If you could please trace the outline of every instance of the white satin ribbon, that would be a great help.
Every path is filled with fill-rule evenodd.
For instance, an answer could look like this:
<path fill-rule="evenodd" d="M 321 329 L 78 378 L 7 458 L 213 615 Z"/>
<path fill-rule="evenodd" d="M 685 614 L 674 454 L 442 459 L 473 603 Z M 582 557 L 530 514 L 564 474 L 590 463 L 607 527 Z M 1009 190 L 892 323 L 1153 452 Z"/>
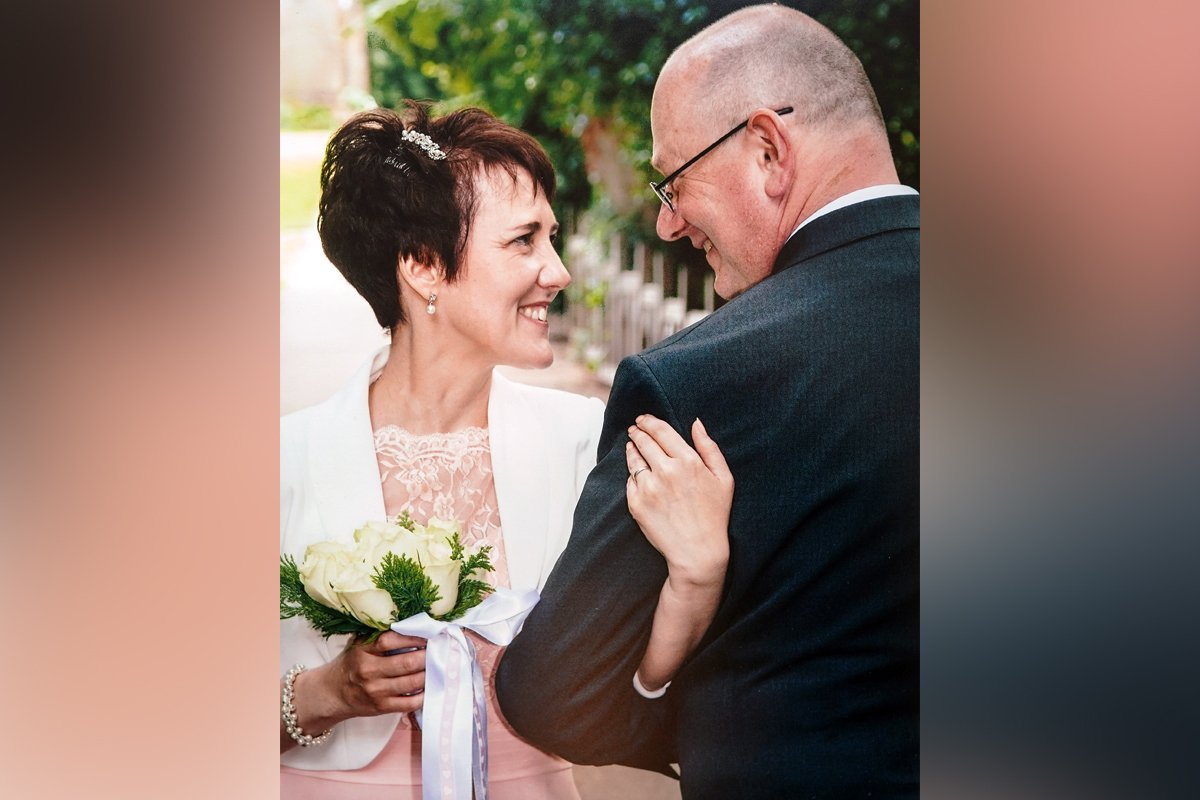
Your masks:
<path fill-rule="evenodd" d="M 422 739 L 422 800 L 453 800 L 470 796 L 472 783 L 476 800 L 487 800 L 487 716 L 483 677 L 471 642 L 464 633 L 465 628 L 500 646 L 507 646 L 520 631 L 526 617 L 540 599 L 537 590 L 517 591 L 499 588 L 454 622 L 442 622 L 422 613 L 392 624 L 391 629 L 399 634 L 427 638 L 424 701 L 421 715 Z M 470 692 L 461 691 L 464 685 L 460 678 L 470 670 Z"/>

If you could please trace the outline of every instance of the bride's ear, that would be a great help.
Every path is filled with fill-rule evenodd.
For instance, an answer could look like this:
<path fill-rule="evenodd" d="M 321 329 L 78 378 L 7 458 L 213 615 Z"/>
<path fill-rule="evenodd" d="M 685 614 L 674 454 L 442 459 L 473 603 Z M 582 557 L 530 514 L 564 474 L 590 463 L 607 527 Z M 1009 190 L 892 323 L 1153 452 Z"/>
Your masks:
<path fill-rule="evenodd" d="M 443 281 L 443 274 L 441 268 L 427 264 L 412 257 L 400 255 L 397 262 L 397 278 L 402 297 L 406 292 L 415 294 L 421 304 L 425 304 L 431 294 L 436 294 Z"/>

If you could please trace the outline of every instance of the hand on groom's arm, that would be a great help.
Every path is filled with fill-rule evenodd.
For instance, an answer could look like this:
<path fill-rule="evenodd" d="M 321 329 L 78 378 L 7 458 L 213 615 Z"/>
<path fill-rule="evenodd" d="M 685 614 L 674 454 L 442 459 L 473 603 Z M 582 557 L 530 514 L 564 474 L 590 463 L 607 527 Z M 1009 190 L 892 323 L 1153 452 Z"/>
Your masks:
<path fill-rule="evenodd" d="M 663 699 L 649 700 L 634 691 L 632 680 L 645 650 L 658 597 L 667 573 L 666 562 L 646 540 L 627 510 L 625 488 L 628 477 L 625 455 L 626 429 L 638 414 L 648 412 L 674 423 L 674 415 L 639 358 L 624 361 L 617 374 L 600 441 L 600 460 L 586 482 L 575 515 L 571 539 L 547 582 L 540 601 L 500 663 L 496 686 L 501 709 L 517 732 L 536 745 L 578 764 L 616 763 L 674 774 L 667 765 L 677 760 L 671 733 L 671 691 Z"/>

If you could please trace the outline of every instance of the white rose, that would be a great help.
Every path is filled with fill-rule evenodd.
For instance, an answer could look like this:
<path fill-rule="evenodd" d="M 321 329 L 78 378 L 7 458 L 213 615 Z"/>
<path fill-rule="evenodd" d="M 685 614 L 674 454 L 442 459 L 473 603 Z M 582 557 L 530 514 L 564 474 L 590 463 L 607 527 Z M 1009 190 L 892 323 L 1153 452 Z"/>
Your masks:
<path fill-rule="evenodd" d="M 451 560 L 452 556 L 452 548 L 448 540 L 443 539 L 432 539 L 428 541 L 426 548 L 429 558 L 436 562 L 443 562 Z"/>
<path fill-rule="evenodd" d="M 444 615 L 453 609 L 457 603 L 459 574 L 461 566 L 460 562 L 449 558 L 450 546 L 443 541 L 440 548 L 435 541 L 421 562 L 424 571 L 438 589 L 441 598 L 431 606 L 430 614 L 434 616 Z"/>
<path fill-rule="evenodd" d="M 437 616 L 450 612 L 458 601 L 458 574 L 463 564 L 450 557 L 451 550 L 449 541 L 440 536 L 422 536 L 418 546 L 418 562 L 438 590 L 439 600 L 430 607 L 430 615 Z M 457 525 L 450 529 L 451 534 L 457 529 Z M 438 534 L 444 532 L 438 529 Z"/>
<path fill-rule="evenodd" d="M 434 616 L 444 615 L 453 609 L 458 600 L 458 582 L 461 566 L 460 562 L 451 558 L 452 550 L 449 540 L 460 533 L 458 520 L 433 517 L 429 519 L 426 525 L 418 530 L 422 532 L 420 562 L 425 572 L 439 590 L 440 599 L 431 606 L 430 614 Z"/>
<path fill-rule="evenodd" d="M 455 535 L 461 535 L 458 520 L 431 517 L 424 527 L 424 532 L 427 537 L 440 541 L 452 538 Z"/>
<path fill-rule="evenodd" d="M 355 532 L 356 543 L 355 556 L 373 569 L 381 563 L 385 554 L 391 552 L 398 556 L 406 556 L 416 561 L 418 555 L 417 540 L 413 533 L 399 525 L 370 522 Z"/>
<path fill-rule="evenodd" d="M 333 579 L 344 610 L 366 625 L 381 630 L 387 629 L 398 611 L 389 594 L 375 586 L 373 579 L 375 566 L 360 559 L 351 559 L 346 565 Z"/>
<path fill-rule="evenodd" d="M 322 604 L 334 609 L 343 610 L 335 585 L 335 576 L 353 560 L 353 552 L 349 546 L 341 543 L 324 541 L 311 545 L 306 549 L 303 561 L 298 570 L 302 582 L 308 595 Z"/>
<path fill-rule="evenodd" d="M 374 563 L 363 559 L 362 549 L 364 541 L 381 540 L 389 532 L 368 527 L 356 532 L 357 545 L 352 547 L 348 544 L 337 542 L 319 542 L 307 548 L 299 573 L 307 593 L 317 601 L 329 607 L 349 614 L 370 627 L 385 630 L 395 616 L 396 608 L 389 595 L 376 587 L 373 582 Z"/>
<path fill-rule="evenodd" d="M 390 530 L 393 526 L 386 523 L 375 521 L 368 521 L 360 528 L 354 532 L 354 540 L 360 546 L 371 546 L 386 538 L 393 538 L 394 536 Z"/>

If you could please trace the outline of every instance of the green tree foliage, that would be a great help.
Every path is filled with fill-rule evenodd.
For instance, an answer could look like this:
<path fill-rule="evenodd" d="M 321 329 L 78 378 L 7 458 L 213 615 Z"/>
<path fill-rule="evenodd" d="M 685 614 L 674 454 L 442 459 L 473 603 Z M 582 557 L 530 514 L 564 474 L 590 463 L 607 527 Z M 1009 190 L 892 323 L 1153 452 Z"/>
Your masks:
<path fill-rule="evenodd" d="M 900 181 L 919 189 L 919 2 L 904 0 L 872 3 L 853 0 L 838 0 L 829 3 L 789 4 L 810 13 L 841 37 L 860 59 L 877 94 L 885 120 Z"/>
<path fill-rule="evenodd" d="M 433 99 L 440 112 L 475 104 L 534 134 L 546 147 L 560 174 L 559 210 L 575 213 L 598 204 L 613 203 L 626 231 L 653 243 L 653 217 L 658 205 L 643 182 L 655 176 L 648 164 L 651 148 L 648 113 L 655 77 L 670 51 L 711 21 L 749 3 L 682 0 L 379 0 L 366 6 L 371 25 L 372 91 L 381 104 L 396 107 L 404 97 Z M 829 2 L 787 3 L 815 16 L 841 36 L 860 57 L 879 95 L 902 182 L 917 186 L 919 179 L 919 111 L 917 43 L 918 3 L 913 0 L 868 1 L 836 0 Z M 585 145 L 604 138 L 616 142 L 620 167 L 636 176 L 636 204 L 624 209 L 589 179 Z"/>
<path fill-rule="evenodd" d="M 367 6 L 372 25 L 372 88 L 382 105 L 394 106 L 406 96 L 439 100 L 443 110 L 477 104 L 537 137 L 548 150 L 560 174 L 560 205 L 578 211 L 593 203 L 593 187 L 587 176 L 581 137 L 592 120 L 604 120 L 615 129 L 630 163 L 640 169 L 649 159 L 648 107 L 657 70 L 673 48 L 699 29 L 707 11 L 701 6 L 664 0 L 507 0 L 386 0 Z"/>

